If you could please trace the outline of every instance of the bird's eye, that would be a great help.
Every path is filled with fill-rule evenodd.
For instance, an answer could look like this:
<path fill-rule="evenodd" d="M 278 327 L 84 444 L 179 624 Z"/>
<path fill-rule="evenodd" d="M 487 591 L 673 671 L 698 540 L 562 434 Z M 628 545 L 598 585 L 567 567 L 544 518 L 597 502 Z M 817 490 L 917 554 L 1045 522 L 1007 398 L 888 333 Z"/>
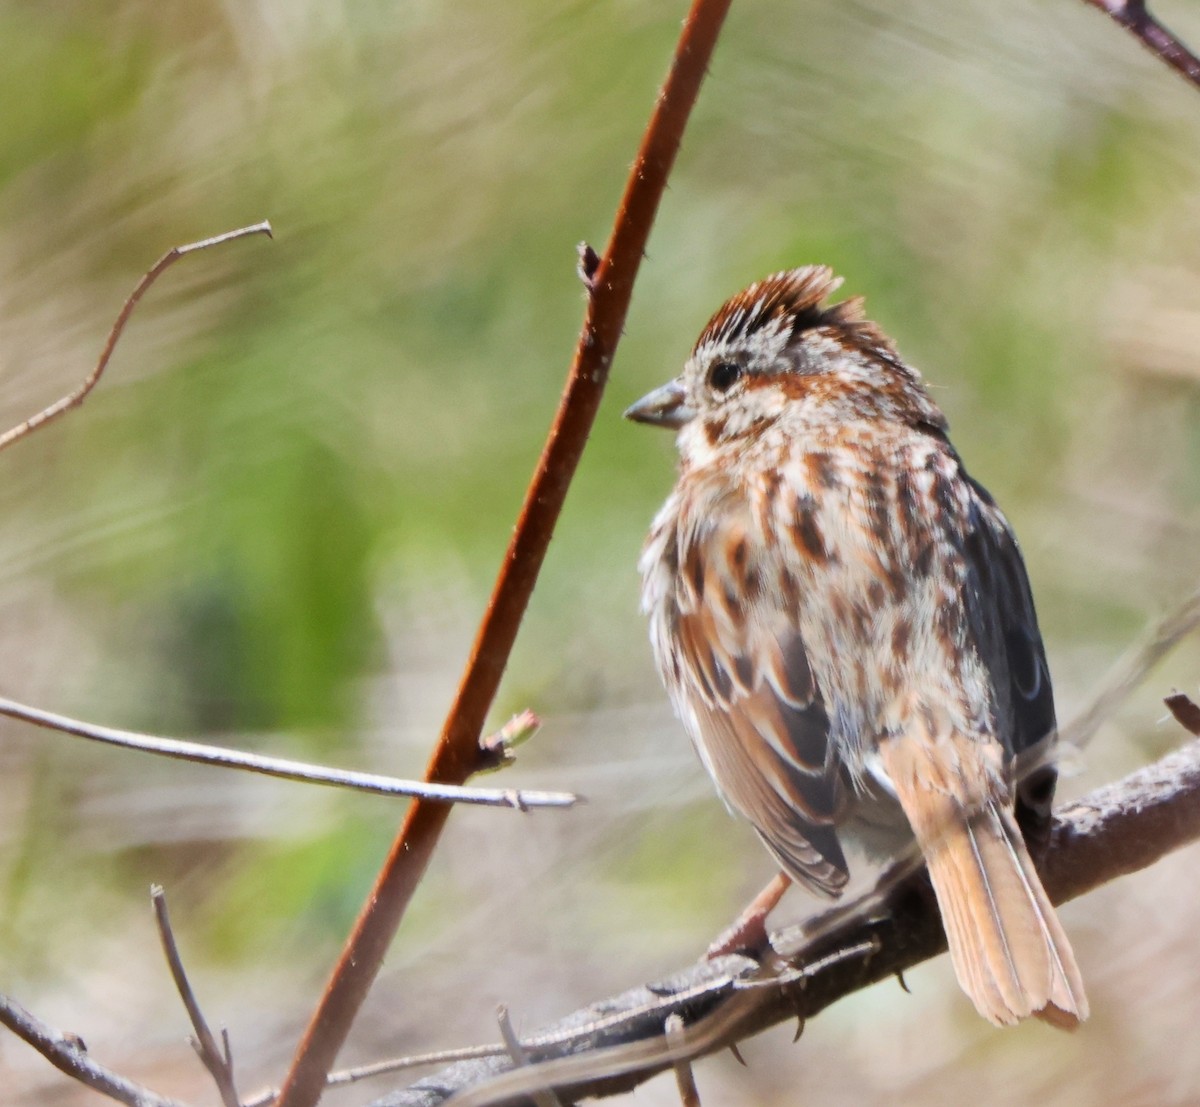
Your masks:
<path fill-rule="evenodd" d="M 742 367 L 737 363 L 730 361 L 718 361 L 709 370 L 709 383 L 711 387 L 720 392 L 727 391 L 740 377 L 742 373 Z"/>

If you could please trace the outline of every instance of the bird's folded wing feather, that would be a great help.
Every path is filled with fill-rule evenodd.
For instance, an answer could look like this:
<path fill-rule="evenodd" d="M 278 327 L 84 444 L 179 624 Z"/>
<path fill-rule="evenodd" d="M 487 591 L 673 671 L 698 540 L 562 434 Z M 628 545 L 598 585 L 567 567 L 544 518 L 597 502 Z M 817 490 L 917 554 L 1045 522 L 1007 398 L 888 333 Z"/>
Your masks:
<path fill-rule="evenodd" d="M 1055 738 L 1056 721 L 1050 675 L 1024 563 L 1012 529 L 985 489 L 972 480 L 971 518 L 964 550 L 968 571 L 965 594 L 969 633 L 979 654 L 987 659 L 997 717 L 997 732 L 1004 739 L 1009 755 L 1026 755 L 1027 765 L 1017 767 L 1031 774 L 1016 785 L 1023 802 L 1041 821 L 1049 818 L 1055 774 L 1044 745 Z"/>
<path fill-rule="evenodd" d="M 788 874 L 814 889 L 836 897 L 848 879 L 847 865 L 834 825 L 841 799 L 838 765 L 829 742 L 829 720 L 814 681 L 794 617 L 780 612 L 778 604 L 758 603 L 746 536 L 739 522 L 729 519 L 720 524 L 711 522 L 680 551 L 675 634 L 680 663 L 679 682 L 689 687 L 683 699 L 691 710 L 696 745 L 728 804 L 752 822 L 763 840 Z"/>

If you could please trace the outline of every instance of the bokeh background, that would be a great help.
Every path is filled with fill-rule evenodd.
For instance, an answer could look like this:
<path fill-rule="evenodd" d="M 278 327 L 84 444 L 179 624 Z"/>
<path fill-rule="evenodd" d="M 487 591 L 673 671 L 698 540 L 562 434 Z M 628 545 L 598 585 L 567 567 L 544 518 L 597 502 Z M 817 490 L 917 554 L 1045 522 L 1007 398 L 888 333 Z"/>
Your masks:
<path fill-rule="evenodd" d="M 99 722 L 416 776 L 444 713 L 565 374 L 583 310 L 573 247 L 602 241 L 686 5 L 566 0 L 358 3 L 303 0 L 0 2 L 0 417 L 15 423 L 70 388 L 92 364 L 117 308 L 142 271 L 167 247 L 269 216 L 278 240 L 249 240 L 183 261 L 152 291 L 88 405 L 0 458 L 0 693 Z M 495 1004 L 508 1003 L 521 1030 L 689 962 L 771 871 L 766 856 L 715 800 L 654 678 L 637 603 L 636 556 L 648 521 L 672 482 L 672 442 L 620 420 L 622 407 L 674 372 L 713 308 L 748 281 L 796 263 L 830 262 L 932 383 L 968 464 L 1009 510 L 1028 557 L 1064 718 L 1083 706 L 1142 627 L 1194 588 L 1200 517 L 1200 96 L 1080 0 L 757 1 L 735 4 L 651 242 L 605 402 L 492 718 L 532 706 L 547 722 L 505 783 L 579 789 L 591 802 L 573 813 L 458 812 L 342 1060 L 348 1063 L 496 1039 Z M 245 1090 L 278 1078 L 400 816 L 398 804 L 154 761 L 6 723 L 0 727 L 0 979 L 6 992 L 86 1041 L 96 1057 L 167 1094 L 212 1101 L 152 934 L 148 885 L 166 885 L 180 943 L 211 1021 L 229 1026 Z M 1180 1047 L 1200 1020 L 1196 852 L 1187 851 L 1064 910 L 1089 985 L 1094 1018 L 1073 1038 L 1033 1025 L 997 1034 L 973 1016 L 942 962 L 853 998 L 813 1022 L 797 1046 L 783 1027 L 744 1045 L 748 1070 L 723 1056 L 697 1066 L 704 1104 L 1180 1104 L 1200 1101 L 1200 1052 Z M 1181 742 L 1160 701 L 1174 687 L 1197 692 L 1200 649 L 1183 647 L 1071 763 L 1064 796 L 1104 783 Z M 0 1037 L 0 1100 L 13 1105 L 98 1103 L 7 1034 Z M 1182 0 L 1160 0 L 1160 16 L 1200 45 L 1200 13 Z M 642 1105 L 678 1102 L 668 1079 L 638 1091 Z M 388 1082 L 331 1094 L 330 1103 L 365 1103 Z"/>

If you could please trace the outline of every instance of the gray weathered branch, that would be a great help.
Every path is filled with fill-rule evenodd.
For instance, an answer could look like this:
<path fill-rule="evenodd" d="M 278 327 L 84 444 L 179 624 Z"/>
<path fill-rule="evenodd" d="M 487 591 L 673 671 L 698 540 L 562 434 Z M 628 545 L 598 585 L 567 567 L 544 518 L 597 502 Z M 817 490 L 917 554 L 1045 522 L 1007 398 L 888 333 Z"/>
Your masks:
<path fill-rule="evenodd" d="M 11 998 L 0 994 L 0 1024 L 8 1028 L 40 1053 L 58 1069 L 88 1087 L 129 1107 L 185 1107 L 179 1101 L 163 1096 L 118 1074 L 90 1057 L 84 1044 L 77 1036 L 57 1030 L 38 1019 Z"/>
<path fill-rule="evenodd" d="M 843 911 L 814 928 L 822 937 L 804 946 L 799 968 L 778 979 L 762 979 L 763 971 L 746 957 L 727 957 L 694 965 L 669 978 L 596 1003 L 579 1010 L 521 1042 L 532 1064 L 517 1071 L 507 1056 L 464 1061 L 377 1100 L 371 1107 L 435 1107 L 454 1095 L 456 1107 L 515 1102 L 538 1088 L 553 1087 L 564 1101 L 628 1091 L 678 1059 L 712 1053 L 781 1021 L 808 1018 L 849 994 L 908 969 L 944 951 L 945 943 L 935 905 L 919 881 L 895 886 L 883 903 L 868 911 Z M 1114 784 L 1098 789 L 1057 814 L 1040 866 L 1048 893 L 1058 904 L 1124 875 L 1141 869 L 1200 837 L 1200 740 Z M 687 1029 L 667 1036 L 664 1025 L 670 1016 L 679 1015 Z"/>

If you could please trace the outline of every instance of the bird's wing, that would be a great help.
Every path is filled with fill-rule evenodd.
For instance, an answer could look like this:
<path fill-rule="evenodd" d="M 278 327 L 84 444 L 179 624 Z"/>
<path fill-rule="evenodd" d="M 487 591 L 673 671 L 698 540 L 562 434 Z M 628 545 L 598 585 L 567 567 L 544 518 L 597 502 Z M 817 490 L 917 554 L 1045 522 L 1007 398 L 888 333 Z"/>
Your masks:
<path fill-rule="evenodd" d="M 834 825 L 841 801 L 839 768 L 829 741 L 829 724 L 796 623 L 781 600 L 764 598 L 773 585 L 756 559 L 746 520 L 722 511 L 680 538 L 674 600 L 666 617 L 675 623 L 665 637 L 674 644 L 676 663 L 664 665 L 676 699 L 704 761 L 727 803 L 750 821 L 786 872 L 803 884 L 836 897 L 848 880 L 848 868 Z"/>
<path fill-rule="evenodd" d="M 964 553 L 968 567 L 965 591 L 969 632 L 991 675 L 998 731 L 1010 755 L 1017 758 L 1018 771 L 1029 770 L 1016 787 L 1023 805 L 1040 818 L 1049 818 L 1056 774 L 1044 756 L 1055 735 L 1056 723 L 1052 684 L 1025 566 L 1015 537 L 1005 517 L 982 486 L 970 480 L 972 495 Z"/>

